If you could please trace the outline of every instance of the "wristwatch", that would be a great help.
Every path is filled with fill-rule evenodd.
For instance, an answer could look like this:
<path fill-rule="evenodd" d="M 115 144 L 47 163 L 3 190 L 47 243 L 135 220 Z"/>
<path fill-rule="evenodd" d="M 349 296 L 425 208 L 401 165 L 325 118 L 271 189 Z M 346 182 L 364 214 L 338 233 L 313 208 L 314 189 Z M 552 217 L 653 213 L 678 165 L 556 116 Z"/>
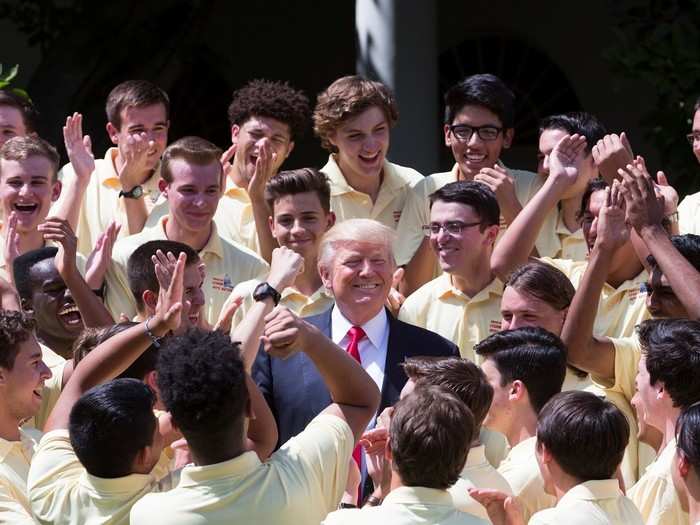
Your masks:
<path fill-rule="evenodd" d="M 143 189 L 141 185 L 137 185 L 128 191 L 121 190 L 118 197 L 122 197 L 132 199 L 137 199 L 143 196 Z"/>
<path fill-rule="evenodd" d="M 262 301 L 268 297 L 272 298 L 276 307 L 278 305 L 281 298 L 281 294 L 267 282 L 264 282 L 257 285 L 253 293 L 253 299 L 256 301 Z"/>

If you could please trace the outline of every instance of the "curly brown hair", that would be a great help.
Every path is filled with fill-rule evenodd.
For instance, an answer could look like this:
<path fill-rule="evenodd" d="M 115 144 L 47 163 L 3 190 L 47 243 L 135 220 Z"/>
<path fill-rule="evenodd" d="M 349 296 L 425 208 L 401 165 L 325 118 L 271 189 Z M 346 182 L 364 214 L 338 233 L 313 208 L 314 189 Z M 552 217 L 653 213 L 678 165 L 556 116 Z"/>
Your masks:
<path fill-rule="evenodd" d="M 287 82 L 280 82 L 261 79 L 254 79 L 233 93 L 233 99 L 228 109 L 228 115 L 231 126 L 235 125 L 242 126 L 251 116 L 256 116 L 272 118 L 284 123 L 289 126 L 292 141 L 302 136 L 308 126 L 310 115 L 309 100 L 303 92 L 295 89 Z"/>
<path fill-rule="evenodd" d="M 19 353 L 19 344 L 30 338 L 35 327 L 34 319 L 21 312 L 8 310 L 0 310 L 0 367 L 10 371 L 13 368 L 17 354 Z"/>
<path fill-rule="evenodd" d="M 345 120 L 355 117 L 367 109 L 374 106 L 382 108 L 390 127 L 398 121 L 399 116 L 398 109 L 394 95 L 387 86 L 379 82 L 368 80 L 356 75 L 340 77 L 318 96 L 317 103 L 313 114 L 314 132 L 320 138 L 322 147 L 332 152 L 337 152 L 337 148 L 330 143 L 328 138 Z"/>

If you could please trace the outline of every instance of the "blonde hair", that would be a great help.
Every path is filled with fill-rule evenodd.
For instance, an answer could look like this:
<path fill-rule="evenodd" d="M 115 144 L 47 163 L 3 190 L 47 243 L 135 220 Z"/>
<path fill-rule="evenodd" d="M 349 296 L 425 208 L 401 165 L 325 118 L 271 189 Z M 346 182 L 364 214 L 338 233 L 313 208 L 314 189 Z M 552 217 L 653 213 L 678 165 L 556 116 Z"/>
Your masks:
<path fill-rule="evenodd" d="M 338 248 L 348 242 L 361 242 L 382 245 L 387 249 L 391 263 L 395 266 L 394 247 L 397 237 L 394 230 L 374 220 L 361 218 L 347 220 L 336 224 L 325 233 L 320 242 L 318 260 L 319 267 L 329 268 L 332 264 Z"/>

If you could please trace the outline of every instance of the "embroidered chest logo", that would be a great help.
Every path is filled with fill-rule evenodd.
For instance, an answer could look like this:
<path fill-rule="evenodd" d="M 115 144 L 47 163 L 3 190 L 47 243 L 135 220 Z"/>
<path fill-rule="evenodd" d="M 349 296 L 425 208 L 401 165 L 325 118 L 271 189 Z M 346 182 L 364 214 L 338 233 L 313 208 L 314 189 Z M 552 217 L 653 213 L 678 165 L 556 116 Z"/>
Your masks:
<path fill-rule="evenodd" d="M 499 332 L 501 329 L 501 321 L 499 320 L 491 320 L 489 324 L 489 333 L 492 334 Z"/>
<path fill-rule="evenodd" d="M 225 274 L 223 278 L 219 277 L 212 277 L 212 287 L 214 290 L 221 291 L 230 292 L 233 288 L 233 284 L 231 279 L 229 275 Z"/>
<path fill-rule="evenodd" d="M 396 224 L 397 223 L 398 223 L 400 219 L 401 213 L 402 213 L 401 210 L 395 210 L 397 211 L 393 211 L 393 218 Z"/>

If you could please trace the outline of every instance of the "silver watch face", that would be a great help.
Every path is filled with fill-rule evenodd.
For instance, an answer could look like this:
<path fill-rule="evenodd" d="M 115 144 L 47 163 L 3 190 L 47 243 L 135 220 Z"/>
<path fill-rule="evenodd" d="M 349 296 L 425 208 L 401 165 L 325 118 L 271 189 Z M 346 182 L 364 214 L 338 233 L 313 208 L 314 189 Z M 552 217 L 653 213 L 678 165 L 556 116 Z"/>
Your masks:
<path fill-rule="evenodd" d="M 142 186 L 138 185 L 139 186 L 136 186 L 129 192 L 131 197 L 134 198 L 140 198 L 143 194 L 143 190 Z"/>

